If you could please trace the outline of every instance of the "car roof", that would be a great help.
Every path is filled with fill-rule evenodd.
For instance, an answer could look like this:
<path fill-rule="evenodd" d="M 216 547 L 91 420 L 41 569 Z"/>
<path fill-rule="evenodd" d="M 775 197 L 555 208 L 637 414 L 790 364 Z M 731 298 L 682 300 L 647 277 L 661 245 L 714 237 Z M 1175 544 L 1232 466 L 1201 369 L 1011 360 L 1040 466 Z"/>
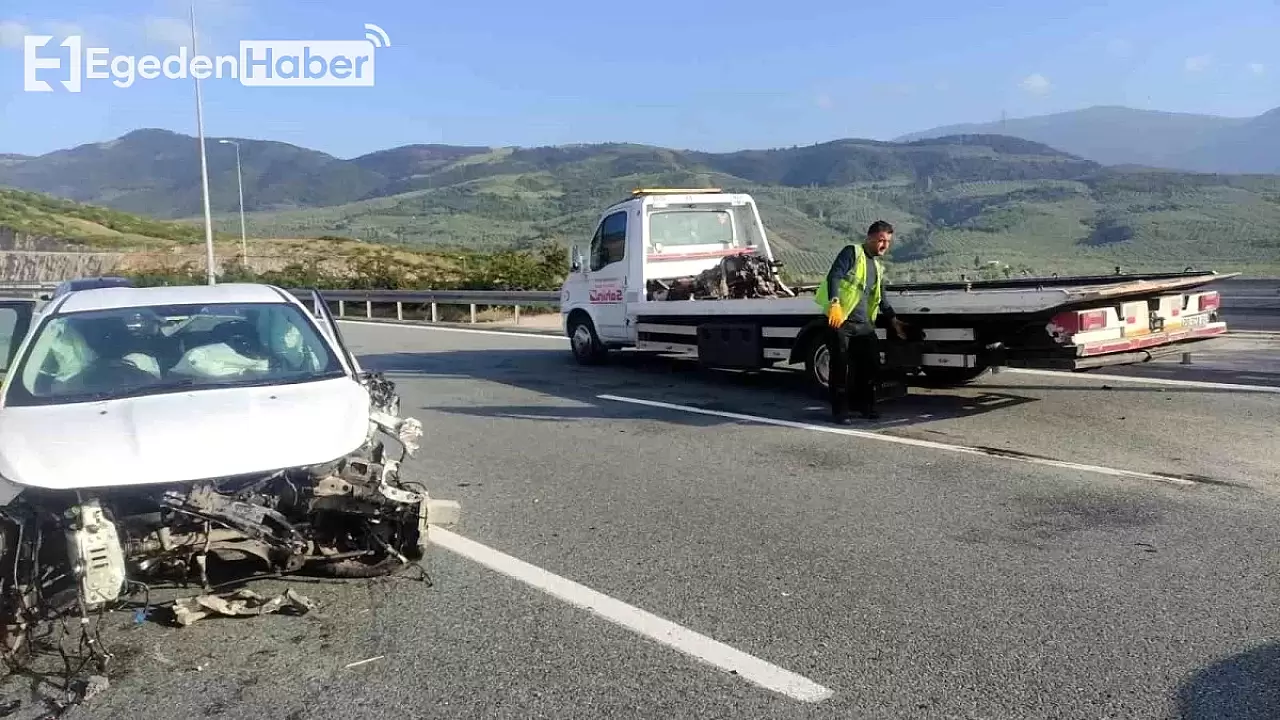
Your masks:
<path fill-rule="evenodd" d="M 239 303 L 277 303 L 290 301 L 292 295 L 270 285 L 255 283 L 220 283 L 213 285 L 195 285 L 144 287 L 110 287 L 79 290 L 66 295 L 64 301 L 53 310 L 54 314 L 99 310 L 163 305 Z"/>

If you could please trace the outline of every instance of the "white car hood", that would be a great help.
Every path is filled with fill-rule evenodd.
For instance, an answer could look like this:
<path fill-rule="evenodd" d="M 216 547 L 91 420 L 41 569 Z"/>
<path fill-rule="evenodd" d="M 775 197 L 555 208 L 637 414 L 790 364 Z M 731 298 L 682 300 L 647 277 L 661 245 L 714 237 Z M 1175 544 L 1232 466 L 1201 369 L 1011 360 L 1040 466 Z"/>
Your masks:
<path fill-rule="evenodd" d="M 364 442 L 369 428 L 369 394 L 358 382 L 347 378 L 262 387 L 208 389 L 77 404 L 0 408 L 0 476 L 13 483 L 56 490 L 181 482 L 260 472 L 332 461 L 357 449 Z"/>

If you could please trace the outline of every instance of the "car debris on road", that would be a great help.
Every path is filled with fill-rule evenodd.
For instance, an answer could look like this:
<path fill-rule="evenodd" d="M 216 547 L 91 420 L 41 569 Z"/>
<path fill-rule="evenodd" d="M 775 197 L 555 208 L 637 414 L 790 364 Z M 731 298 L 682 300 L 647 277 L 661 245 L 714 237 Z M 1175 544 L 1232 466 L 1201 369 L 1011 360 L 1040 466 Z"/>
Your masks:
<path fill-rule="evenodd" d="M 400 477 L 401 462 L 418 450 L 422 425 L 402 415 L 394 384 L 379 373 L 366 372 L 347 348 L 322 296 L 313 291 L 310 309 L 291 293 L 259 283 L 201 286 L 96 289 L 70 292 L 53 300 L 27 323 L 28 333 L 15 340 L 0 400 L 0 618 L 4 655 L 12 667 L 51 641 L 36 628 L 62 626 L 54 644 L 65 659 L 68 638 L 104 675 L 112 655 L 102 647 L 95 618 L 140 596 L 139 622 L 151 611 L 151 590 L 167 582 L 201 591 L 173 602 L 173 619 L 182 627 L 211 615 L 254 616 L 286 609 L 306 613 L 316 604 L 290 589 L 270 599 L 244 588 L 225 589 L 248 579 L 310 573 L 333 578 L 370 578 L 394 574 L 425 559 L 429 525 L 454 525 L 460 511 L 458 503 L 431 498 L 426 488 Z M 238 581 L 212 583 L 209 560 L 227 562 Z M 65 621 L 79 618 L 75 631 Z"/>

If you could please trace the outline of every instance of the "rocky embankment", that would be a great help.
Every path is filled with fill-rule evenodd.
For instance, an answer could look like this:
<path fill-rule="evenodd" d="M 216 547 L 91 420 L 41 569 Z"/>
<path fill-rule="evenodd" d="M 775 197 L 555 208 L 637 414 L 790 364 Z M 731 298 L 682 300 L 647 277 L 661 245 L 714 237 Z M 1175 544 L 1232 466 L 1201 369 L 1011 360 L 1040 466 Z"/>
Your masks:
<path fill-rule="evenodd" d="M 125 257 L 123 253 L 88 252 L 70 250 L 65 242 L 56 238 L 33 236 L 17 233 L 10 229 L 0 227 L 0 279 L 10 282 L 56 282 L 73 277 L 112 274 Z"/>
<path fill-rule="evenodd" d="M 204 244 L 178 245 L 166 250 L 143 250 L 108 252 L 82 250 L 59 238 L 23 234 L 0 226 L 0 281 L 31 283 L 59 282 L 68 278 L 116 274 L 135 270 L 164 268 L 175 269 L 187 263 L 202 269 L 205 263 Z M 258 272 L 283 269 L 286 265 L 305 259 L 299 254 L 281 254 L 279 248 L 251 247 L 249 265 Z M 345 258 L 325 257 L 320 264 L 327 270 L 340 272 L 346 268 Z M 219 268 L 238 253 L 239 248 L 219 247 L 217 257 Z"/>

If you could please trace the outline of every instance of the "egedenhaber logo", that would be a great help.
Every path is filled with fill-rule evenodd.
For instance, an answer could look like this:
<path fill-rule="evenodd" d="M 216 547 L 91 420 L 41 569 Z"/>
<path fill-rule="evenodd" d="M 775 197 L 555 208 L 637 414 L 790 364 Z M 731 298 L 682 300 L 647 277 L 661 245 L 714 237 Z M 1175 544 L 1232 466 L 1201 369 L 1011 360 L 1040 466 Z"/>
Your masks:
<path fill-rule="evenodd" d="M 239 55 L 194 56 L 186 46 L 163 58 L 153 55 L 113 55 L 109 48 L 85 47 L 81 35 L 67 36 L 59 45 L 65 52 L 43 57 L 40 52 L 55 39 L 48 35 L 29 35 L 24 37 L 24 92 L 54 92 L 51 82 L 38 76 L 38 71 L 63 71 L 57 81 L 68 92 L 82 92 L 84 81 L 109 80 L 118 88 L 132 87 L 138 80 L 199 78 L 236 79 L 243 85 L 261 87 L 372 87 L 375 75 L 375 50 L 391 46 L 389 35 L 377 25 L 366 22 L 364 40 L 243 40 L 239 42 Z"/>

